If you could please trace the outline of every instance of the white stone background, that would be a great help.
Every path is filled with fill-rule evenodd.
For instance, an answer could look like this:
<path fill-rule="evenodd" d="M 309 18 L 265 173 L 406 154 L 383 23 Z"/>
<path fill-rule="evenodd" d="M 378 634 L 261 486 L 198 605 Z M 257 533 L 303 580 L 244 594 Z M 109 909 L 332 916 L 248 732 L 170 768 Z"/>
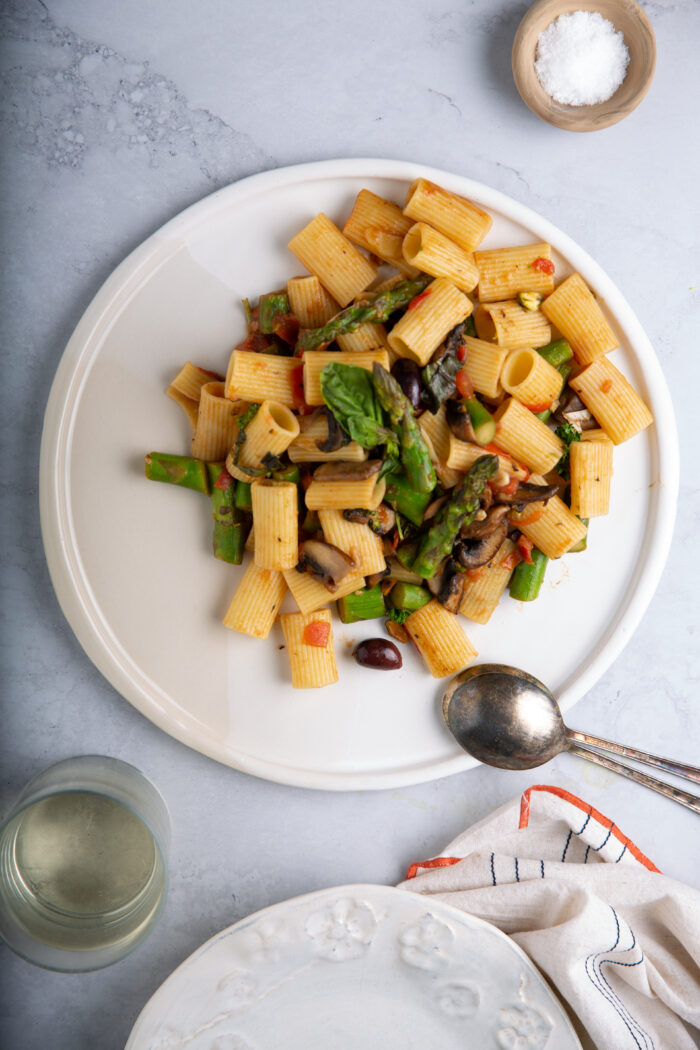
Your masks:
<path fill-rule="evenodd" d="M 700 7 L 695 0 L 643 2 L 656 32 L 660 60 L 649 96 L 634 114 L 618 126 L 588 136 L 562 132 L 537 120 L 520 102 L 509 74 L 511 39 L 528 5 L 517 0 L 356 0 L 352 3 L 219 0 L 7 0 L 2 15 L 2 229 L 4 244 L 0 315 L 4 360 L 2 393 L 3 633 L 1 800 L 5 809 L 28 778 L 51 762 L 76 753 L 108 753 L 132 761 L 158 784 L 173 818 L 172 884 L 164 918 L 147 943 L 124 962 L 92 975 L 66 976 L 33 969 L 0 946 L 0 1045 L 11 1050 L 118 1050 L 146 1000 L 174 967 L 212 933 L 261 907 L 316 888 L 354 881 L 395 883 L 411 861 L 437 854 L 456 833 L 532 783 L 534 777 L 485 769 L 398 791 L 335 794 L 282 787 L 220 766 L 165 736 L 120 698 L 86 658 L 59 610 L 46 569 L 39 530 L 38 461 L 42 414 L 61 351 L 83 311 L 113 268 L 147 236 L 188 204 L 240 177 L 272 167 L 331 157 L 376 156 L 413 160 L 480 179 L 537 210 L 580 242 L 614 279 L 642 321 L 666 372 L 676 410 L 681 443 L 682 480 L 675 540 L 659 589 L 634 638 L 607 674 L 576 708 L 575 726 L 697 763 L 699 534 L 697 462 L 699 154 L 697 115 Z M 611 816 L 668 875 L 699 885 L 697 816 L 570 756 L 562 756 L 535 778 L 571 789 Z"/>

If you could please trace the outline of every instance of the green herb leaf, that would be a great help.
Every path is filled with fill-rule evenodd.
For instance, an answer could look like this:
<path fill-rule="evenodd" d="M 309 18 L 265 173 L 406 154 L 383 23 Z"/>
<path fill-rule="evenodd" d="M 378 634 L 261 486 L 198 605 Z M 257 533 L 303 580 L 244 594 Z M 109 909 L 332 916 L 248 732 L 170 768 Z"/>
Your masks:
<path fill-rule="evenodd" d="M 388 456 L 398 459 L 398 443 L 394 433 L 384 426 L 381 406 L 376 396 L 371 375 L 368 371 L 357 366 L 334 362 L 325 366 L 321 374 L 321 390 L 324 401 L 331 410 L 343 429 L 362 447 L 370 449 L 378 445 L 386 445 Z"/>
<path fill-rule="evenodd" d="M 238 465 L 241 447 L 245 443 L 246 439 L 245 429 L 252 420 L 261 406 L 256 403 L 251 403 L 245 412 L 239 417 L 238 424 L 238 432 L 234 446 L 233 453 L 233 462 Z"/>
<path fill-rule="evenodd" d="M 561 458 L 555 468 L 560 475 L 565 480 L 570 480 L 570 469 L 569 465 L 570 447 L 572 443 L 581 439 L 581 433 L 568 421 L 561 424 L 556 428 L 555 433 L 566 445 Z"/>

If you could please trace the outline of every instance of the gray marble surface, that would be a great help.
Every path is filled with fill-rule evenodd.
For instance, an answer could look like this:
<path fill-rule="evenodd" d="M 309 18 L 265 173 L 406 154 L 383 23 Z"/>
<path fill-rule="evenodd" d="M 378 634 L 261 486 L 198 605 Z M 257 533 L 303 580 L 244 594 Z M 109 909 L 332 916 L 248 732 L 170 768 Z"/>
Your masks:
<path fill-rule="evenodd" d="M 400 0 L 281 4 L 280 0 L 119 0 L 9 0 L 2 7 L 2 224 L 4 256 L 0 318 L 4 351 L 2 429 L 3 594 L 2 807 L 44 765 L 75 753 L 107 753 L 132 761 L 158 784 L 173 818 L 172 887 L 163 920 L 151 939 L 131 957 L 107 970 L 77 977 L 33 969 L 1 946 L 0 1045 L 11 1050 L 119 1050 L 142 1005 L 175 966 L 212 933 L 260 907 L 315 888 L 352 881 L 397 882 L 411 861 L 439 853 L 454 834 L 537 779 L 569 788 L 612 817 L 669 875 L 699 885 L 697 817 L 612 775 L 562 756 L 536 778 L 485 769 L 395 792 L 333 794 L 286 788 L 222 768 L 164 735 L 133 710 L 96 671 L 70 632 L 54 597 L 43 557 L 38 514 L 38 455 L 43 411 L 62 348 L 93 295 L 122 258 L 167 219 L 215 188 L 261 169 L 344 155 L 413 159 L 483 180 L 542 213 L 581 243 L 611 275 L 643 322 L 665 369 L 677 412 L 683 469 L 676 537 L 660 587 L 633 640 L 593 691 L 576 708 L 575 725 L 694 762 L 698 761 L 698 473 L 689 451 L 697 445 L 698 353 L 698 191 L 700 143 L 691 131 L 696 125 L 700 7 L 695 0 L 644 2 L 657 36 L 660 63 L 644 105 L 621 125 L 587 136 L 561 132 L 537 120 L 519 101 L 509 73 L 511 39 L 527 5 L 517 0 Z"/>

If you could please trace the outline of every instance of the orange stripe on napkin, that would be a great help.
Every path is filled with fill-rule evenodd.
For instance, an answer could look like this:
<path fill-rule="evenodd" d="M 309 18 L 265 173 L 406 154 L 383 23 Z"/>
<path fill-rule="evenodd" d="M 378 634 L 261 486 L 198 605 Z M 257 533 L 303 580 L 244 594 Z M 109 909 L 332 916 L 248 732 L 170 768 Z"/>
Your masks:
<path fill-rule="evenodd" d="M 429 869 L 450 866 L 459 862 L 463 858 L 453 857 L 439 857 L 423 862 L 411 864 L 405 879 L 411 879 L 416 877 L 420 869 Z"/>
<path fill-rule="evenodd" d="M 617 828 L 611 820 L 573 794 L 557 786 L 545 785 L 533 785 L 524 792 L 521 798 L 519 829 L 527 827 L 529 822 L 531 795 L 532 791 L 540 791 L 549 793 L 559 797 L 573 805 L 589 815 L 604 827 L 610 830 L 612 835 L 622 844 L 626 846 L 629 852 L 644 866 L 649 870 L 656 873 L 660 873 L 659 869 L 641 851 L 634 843 Z"/>

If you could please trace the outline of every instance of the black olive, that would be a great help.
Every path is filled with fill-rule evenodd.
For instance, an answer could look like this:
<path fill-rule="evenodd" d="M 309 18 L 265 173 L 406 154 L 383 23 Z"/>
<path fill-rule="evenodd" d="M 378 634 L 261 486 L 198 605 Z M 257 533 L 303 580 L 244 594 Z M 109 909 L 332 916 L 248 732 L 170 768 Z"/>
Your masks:
<path fill-rule="evenodd" d="M 390 670 L 402 668 L 402 657 L 396 645 L 391 641 L 380 638 L 375 638 L 360 642 L 353 651 L 353 656 L 359 665 L 366 667 L 383 670 Z"/>
<path fill-rule="evenodd" d="M 419 366 L 413 361 L 406 358 L 400 358 L 392 365 L 391 374 L 399 383 L 403 391 L 415 410 L 422 408 L 421 395 L 421 379 Z"/>

